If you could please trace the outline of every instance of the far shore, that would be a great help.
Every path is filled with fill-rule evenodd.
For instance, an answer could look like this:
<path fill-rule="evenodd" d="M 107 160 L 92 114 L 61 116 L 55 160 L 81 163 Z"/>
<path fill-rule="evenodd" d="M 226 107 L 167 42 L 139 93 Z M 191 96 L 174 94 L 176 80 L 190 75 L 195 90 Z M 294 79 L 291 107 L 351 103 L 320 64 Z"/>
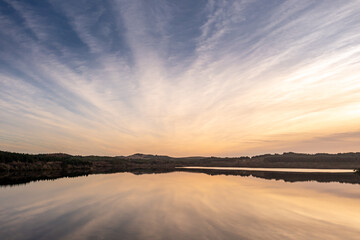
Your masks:
<path fill-rule="evenodd" d="M 187 172 L 196 172 L 214 175 L 222 174 L 229 175 L 253 176 L 271 179 L 281 179 L 285 181 L 331 181 L 351 183 L 360 183 L 360 153 L 320 154 L 303 154 L 295 153 L 273 154 L 268 154 L 251 157 L 221 158 L 217 157 L 191 157 L 177 158 L 159 155 L 154 155 L 136 154 L 129 156 L 108 157 L 100 156 L 75 156 L 61 153 L 53 154 L 25 154 L 0 151 L 0 185 L 19 184 L 44 179 L 55 179 L 61 177 L 72 177 L 91 174 L 125 172 L 130 172 L 135 174 L 158 173 L 174 172 L 178 171 Z"/>
<path fill-rule="evenodd" d="M 127 156 L 108 157 L 106 156 L 76 156 L 62 153 L 48 154 L 29 154 L 15 153 L 0 151 L 0 172 L 19 171 L 50 170 L 69 170 L 67 169 L 77 170 L 81 169 L 94 170 L 110 169 L 115 170 L 128 170 L 140 168 L 144 169 L 147 168 L 170 169 L 177 167 L 192 167 L 196 166 L 203 167 L 231 167 L 254 168 L 292 168 L 315 169 L 360 169 L 360 153 L 348 153 L 328 154 L 324 153 L 312 154 L 292 153 L 292 152 L 280 154 L 267 154 L 250 157 L 246 156 L 236 157 L 185 157 L 179 158 L 160 155 L 138 154 Z"/>

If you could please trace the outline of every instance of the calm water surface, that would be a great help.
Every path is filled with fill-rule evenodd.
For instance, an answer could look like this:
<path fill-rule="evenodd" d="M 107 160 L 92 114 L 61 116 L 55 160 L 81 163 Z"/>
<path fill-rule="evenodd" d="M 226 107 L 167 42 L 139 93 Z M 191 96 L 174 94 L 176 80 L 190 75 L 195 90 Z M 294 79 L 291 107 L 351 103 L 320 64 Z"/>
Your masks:
<path fill-rule="evenodd" d="M 220 175 L 214 176 L 197 173 L 175 172 L 174 173 L 138 175 L 127 173 L 92 175 L 87 177 L 65 178 L 52 181 L 33 182 L 25 185 L 0 188 L 0 239 L 273 239 L 360 239 L 360 184 L 350 184 L 305 182 L 299 183 L 287 183 L 280 181 L 259 179 L 251 177 L 229 176 Z"/>

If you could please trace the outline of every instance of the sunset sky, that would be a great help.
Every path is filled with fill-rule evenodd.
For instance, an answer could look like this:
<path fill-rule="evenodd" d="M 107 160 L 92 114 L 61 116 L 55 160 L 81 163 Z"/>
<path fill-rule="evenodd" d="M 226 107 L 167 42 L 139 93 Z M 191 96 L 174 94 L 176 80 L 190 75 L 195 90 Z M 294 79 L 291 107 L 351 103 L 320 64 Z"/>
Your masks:
<path fill-rule="evenodd" d="M 63 152 L 86 155 L 128 155 L 136 152 L 177 156 L 203 155 L 208 156 L 233 156 L 288 152 L 339 152 L 360 151 L 360 2 L 356 0 L 288 0 L 199 1 L 111 0 L 97 1 L 75 0 L 0 0 L 0 150 L 35 153 Z"/>

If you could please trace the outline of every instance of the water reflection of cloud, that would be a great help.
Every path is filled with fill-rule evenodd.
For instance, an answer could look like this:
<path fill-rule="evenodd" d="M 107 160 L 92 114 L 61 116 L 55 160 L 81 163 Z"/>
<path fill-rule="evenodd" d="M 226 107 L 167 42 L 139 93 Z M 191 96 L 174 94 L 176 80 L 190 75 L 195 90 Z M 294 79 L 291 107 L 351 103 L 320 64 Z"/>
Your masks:
<path fill-rule="evenodd" d="M 52 182 L 40 182 L 21 187 L 22 192 L 16 188 L 2 189 L 0 212 L 0 234 L 6 238 L 11 236 L 21 240 L 30 236 L 34 239 L 82 239 L 86 238 L 123 239 L 340 239 L 356 239 L 360 231 L 360 198 L 353 194 L 358 191 L 358 186 L 337 184 L 299 183 L 295 184 L 234 176 L 211 176 L 193 173 L 178 173 L 151 175 L 122 174 L 97 175 L 73 179 L 62 179 Z"/>

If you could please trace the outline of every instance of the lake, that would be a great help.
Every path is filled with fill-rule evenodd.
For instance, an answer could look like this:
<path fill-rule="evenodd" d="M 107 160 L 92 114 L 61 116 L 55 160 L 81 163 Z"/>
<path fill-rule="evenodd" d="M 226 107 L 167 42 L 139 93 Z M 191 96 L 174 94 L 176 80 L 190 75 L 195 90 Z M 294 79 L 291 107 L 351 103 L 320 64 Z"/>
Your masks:
<path fill-rule="evenodd" d="M 289 182 L 270 180 L 248 176 L 211 175 L 193 172 L 172 172 L 159 174 L 144 174 L 138 175 L 130 173 L 99 174 L 73 178 L 61 178 L 49 181 L 39 181 L 21 185 L 0 187 L 0 239 L 6 239 L 327 239 L 360 239 L 360 184 L 305 182 Z"/>

